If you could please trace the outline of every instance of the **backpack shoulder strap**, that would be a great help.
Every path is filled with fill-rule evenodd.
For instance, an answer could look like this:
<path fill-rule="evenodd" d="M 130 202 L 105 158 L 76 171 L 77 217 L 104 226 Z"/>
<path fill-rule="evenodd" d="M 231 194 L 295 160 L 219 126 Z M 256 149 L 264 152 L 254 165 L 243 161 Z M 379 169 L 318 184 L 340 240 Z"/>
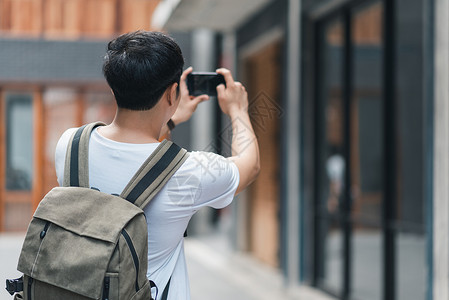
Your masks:
<path fill-rule="evenodd" d="M 176 171 L 184 163 L 188 156 L 188 152 L 171 141 L 163 140 L 157 148 L 143 164 L 133 177 L 125 188 L 120 196 L 126 199 L 142 209 L 147 205 L 162 188 L 165 184 Z"/>
<path fill-rule="evenodd" d="M 90 135 L 94 128 L 106 125 L 101 122 L 94 122 L 80 127 L 72 136 L 69 141 L 66 154 L 63 186 L 68 187 L 68 186 L 83 187 L 89 187 L 88 155 L 88 151 Z"/>
<path fill-rule="evenodd" d="M 124 189 L 120 196 L 143 209 L 162 188 L 179 167 L 184 163 L 188 156 L 188 152 L 182 148 L 170 141 L 164 140 L 142 165 Z M 89 139 L 92 131 L 95 127 L 106 125 L 101 122 L 95 122 L 80 127 L 72 136 L 68 145 L 65 163 L 63 186 L 76 186 L 89 188 L 88 153 Z"/>

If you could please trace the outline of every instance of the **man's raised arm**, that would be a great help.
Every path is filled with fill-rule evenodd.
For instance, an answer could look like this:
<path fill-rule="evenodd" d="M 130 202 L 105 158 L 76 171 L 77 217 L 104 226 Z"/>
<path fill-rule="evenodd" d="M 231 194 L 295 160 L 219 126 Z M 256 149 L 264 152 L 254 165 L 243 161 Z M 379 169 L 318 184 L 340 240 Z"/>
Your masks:
<path fill-rule="evenodd" d="M 236 193 L 237 194 L 243 190 L 256 179 L 260 169 L 259 149 L 257 139 L 250 121 L 248 113 L 248 96 L 245 87 L 239 82 L 234 81 L 231 72 L 226 69 L 222 68 L 215 71 L 224 76 L 226 83 L 226 87 L 220 84 L 217 88 L 218 99 L 221 110 L 231 118 L 233 135 L 231 144 L 232 150 L 232 155 L 229 159 L 235 163 L 239 170 L 240 180 Z"/>

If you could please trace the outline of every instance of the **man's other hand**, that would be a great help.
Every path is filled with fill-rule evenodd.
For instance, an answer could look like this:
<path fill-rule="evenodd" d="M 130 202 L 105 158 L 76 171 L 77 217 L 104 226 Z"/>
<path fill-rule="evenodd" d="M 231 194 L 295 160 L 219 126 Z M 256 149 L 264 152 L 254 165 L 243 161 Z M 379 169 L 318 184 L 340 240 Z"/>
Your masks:
<path fill-rule="evenodd" d="M 176 111 L 172 117 L 172 121 L 177 125 L 184 122 L 188 121 L 191 117 L 197 108 L 198 104 L 209 99 L 209 95 L 201 95 L 196 97 L 190 96 L 186 82 L 187 75 L 193 71 L 193 67 L 189 67 L 182 73 L 180 81 L 180 102 Z"/>

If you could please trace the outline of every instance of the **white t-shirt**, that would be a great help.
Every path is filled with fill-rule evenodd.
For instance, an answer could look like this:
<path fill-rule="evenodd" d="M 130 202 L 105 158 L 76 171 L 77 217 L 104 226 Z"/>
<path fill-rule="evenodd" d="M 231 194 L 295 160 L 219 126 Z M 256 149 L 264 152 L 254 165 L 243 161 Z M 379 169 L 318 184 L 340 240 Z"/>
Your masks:
<path fill-rule="evenodd" d="M 193 214 L 204 206 L 208 206 L 219 209 L 225 207 L 231 203 L 239 182 L 239 174 L 237 166 L 232 162 L 217 154 L 206 152 L 191 152 L 188 158 L 150 203 L 144 210 L 148 225 L 148 270 L 147 277 L 154 281 L 158 287 L 159 297 L 171 276 L 168 300 L 190 300 L 190 291 L 184 252 L 183 235 Z M 100 191 L 111 194 L 120 194 L 126 185 L 141 165 L 157 147 L 160 143 L 138 144 L 131 144 L 118 142 L 102 137 L 95 128 L 92 134 L 89 144 L 89 180 L 90 186 L 100 189 Z M 63 183 L 64 163 L 68 141 L 76 128 L 71 128 L 63 134 L 57 144 L 55 156 L 55 166 L 59 184 Z"/>

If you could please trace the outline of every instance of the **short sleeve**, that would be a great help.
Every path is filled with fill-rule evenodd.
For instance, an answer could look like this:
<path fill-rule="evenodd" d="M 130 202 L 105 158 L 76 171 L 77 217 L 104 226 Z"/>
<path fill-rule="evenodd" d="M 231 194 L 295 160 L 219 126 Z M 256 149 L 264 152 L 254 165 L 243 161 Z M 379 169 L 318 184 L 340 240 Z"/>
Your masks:
<path fill-rule="evenodd" d="M 58 141 L 55 152 L 55 167 L 57 178 L 58 183 L 61 187 L 63 183 L 64 170 L 66 151 L 67 153 L 67 148 L 70 138 L 75 130 L 77 129 L 75 128 L 70 128 L 64 132 Z"/>
<path fill-rule="evenodd" d="M 188 164 L 199 179 L 198 185 L 198 189 L 195 195 L 192 205 L 194 212 L 204 206 L 212 207 L 217 209 L 226 207 L 232 202 L 239 183 L 239 174 L 238 169 L 235 163 L 217 154 L 209 152 L 192 152 L 189 157 Z"/>

